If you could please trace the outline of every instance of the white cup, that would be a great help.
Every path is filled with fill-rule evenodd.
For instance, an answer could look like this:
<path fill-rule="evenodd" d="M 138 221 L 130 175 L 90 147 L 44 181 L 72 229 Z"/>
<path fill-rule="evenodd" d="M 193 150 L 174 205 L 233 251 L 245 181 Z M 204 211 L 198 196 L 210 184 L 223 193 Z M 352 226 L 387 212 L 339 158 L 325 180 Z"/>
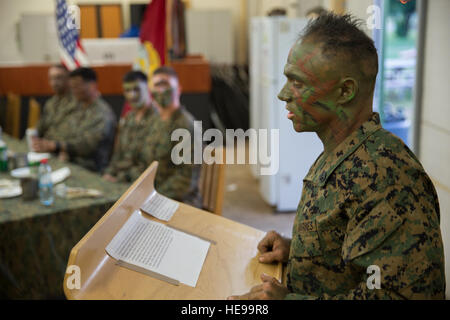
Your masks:
<path fill-rule="evenodd" d="M 36 129 L 34 128 L 28 128 L 26 131 L 26 137 L 28 145 L 28 149 L 33 152 L 35 151 L 32 147 L 32 137 L 37 137 L 38 135 L 38 133 Z"/>

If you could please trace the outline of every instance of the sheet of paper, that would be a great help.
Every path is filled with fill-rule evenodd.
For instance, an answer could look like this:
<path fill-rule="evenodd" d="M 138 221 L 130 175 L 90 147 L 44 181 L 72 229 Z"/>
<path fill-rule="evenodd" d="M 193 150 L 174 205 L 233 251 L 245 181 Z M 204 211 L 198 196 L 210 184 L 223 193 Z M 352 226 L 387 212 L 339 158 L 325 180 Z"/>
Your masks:
<path fill-rule="evenodd" d="M 63 181 L 70 176 L 71 172 L 69 168 L 68 167 L 64 167 L 54 171 L 51 173 L 51 177 L 53 185 L 57 184 Z"/>
<path fill-rule="evenodd" d="M 124 261 L 126 263 L 138 266 L 176 280 L 191 287 L 195 287 L 210 245 L 210 242 L 171 228 L 160 223 L 149 220 L 143 217 L 139 211 L 135 211 L 111 241 L 106 248 L 106 252 L 115 259 Z"/>
<path fill-rule="evenodd" d="M 179 207 L 179 203 L 154 191 L 153 194 L 149 200 L 141 206 L 141 210 L 148 214 L 153 216 L 160 220 L 169 221 L 178 208 Z"/>

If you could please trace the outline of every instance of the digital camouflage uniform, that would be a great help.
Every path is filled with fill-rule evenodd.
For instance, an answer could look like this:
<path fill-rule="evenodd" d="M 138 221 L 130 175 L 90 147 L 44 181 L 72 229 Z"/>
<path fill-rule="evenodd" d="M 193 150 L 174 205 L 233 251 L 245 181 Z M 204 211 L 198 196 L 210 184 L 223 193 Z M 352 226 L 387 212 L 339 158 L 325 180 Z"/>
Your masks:
<path fill-rule="evenodd" d="M 122 182 L 131 182 L 137 179 L 145 170 L 150 164 L 148 157 L 145 156 L 145 149 L 147 145 L 144 143 L 150 135 L 154 125 L 155 119 L 158 115 L 156 110 L 153 107 L 146 110 L 139 122 L 136 121 L 136 110 L 131 110 L 119 123 L 119 130 L 116 145 L 113 156 L 109 165 L 105 172 L 115 177 Z"/>
<path fill-rule="evenodd" d="M 444 255 L 439 223 L 440 219 L 438 199 L 433 185 L 418 160 L 402 141 L 381 127 L 378 114 L 374 113 L 372 117 L 346 139 L 326 158 L 322 153 L 312 166 L 304 180 L 304 186 L 293 228 L 293 235 L 287 269 L 287 286 L 291 292 L 286 299 L 445 299 Z M 369 289 L 367 282 L 373 271 L 368 273 L 367 268 L 372 265 L 379 266 L 381 289 Z"/>
<path fill-rule="evenodd" d="M 200 165 L 193 164 L 194 158 L 194 117 L 183 107 L 181 107 L 173 113 L 170 120 L 164 121 L 159 118 L 155 123 L 152 133 L 148 138 L 146 144 L 146 155 L 150 163 L 157 160 L 159 163 L 155 180 L 155 187 L 158 192 L 168 197 L 197 207 L 201 207 L 201 198 L 199 192 L 198 186 L 201 167 Z M 191 154 L 192 164 L 181 164 L 177 165 L 172 162 L 171 157 L 172 149 L 180 142 L 176 141 L 171 141 L 172 132 L 178 128 L 187 129 L 190 133 L 192 138 L 191 147 Z"/>
<path fill-rule="evenodd" d="M 71 161 L 80 165 L 90 170 L 101 172 L 108 164 L 114 138 L 116 126 L 116 118 L 109 105 L 103 99 L 99 97 L 87 107 L 83 107 L 80 103 L 76 104 L 75 110 L 66 116 L 66 121 L 59 126 L 58 138 L 56 140 L 66 144 L 68 153 Z"/>
<path fill-rule="evenodd" d="M 59 126 L 64 123 L 65 118 L 70 112 L 74 110 L 75 104 L 74 98 L 69 94 L 61 96 L 55 95 L 45 102 L 43 114 L 37 124 L 36 127 L 39 137 L 48 139 L 52 140 L 56 139 L 59 133 Z"/>

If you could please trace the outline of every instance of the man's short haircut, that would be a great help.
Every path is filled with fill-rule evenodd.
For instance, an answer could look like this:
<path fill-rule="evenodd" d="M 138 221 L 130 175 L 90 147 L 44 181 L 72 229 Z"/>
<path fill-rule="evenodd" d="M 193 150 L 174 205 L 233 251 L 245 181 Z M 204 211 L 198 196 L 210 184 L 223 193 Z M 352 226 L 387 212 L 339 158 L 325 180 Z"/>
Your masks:
<path fill-rule="evenodd" d="M 148 80 L 148 78 L 143 72 L 139 71 L 130 71 L 126 73 L 123 78 L 123 83 L 139 81 L 147 82 Z"/>
<path fill-rule="evenodd" d="M 378 55 L 373 41 L 360 27 L 363 21 L 353 18 L 350 14 L 342 15 L 337 15 L 331 12 L 327 12 L 322 14 L 315 19 L 309 21 L 308 25 L 303 31 L 300 37 L 304 40 L 311 39 L 321 44 L 322 53 L 327 57 L 332 58 L 338 56 L 345 57 L 350 62 L 349 66 L 356 66 L 352 69 L 357 69 L 365 80 L 375 81 L 378 70 Z"/>
<path fill-rule="evenodd" d="M 176 79 L 178 79 L 178 76 L 176 72 L 172 67 L 166 66 L 162 66 L 158 68 L 153 72 L 153 75 L 161 74 L 165 74 L 175 78 Z"/>
<path fill-rule="evenodd" d="M 74 70 L 69 74 L 69 78 L 80 77 L 82 78 L 84 82 L 96 82 L 97 80 L 96 72 L 93 69 L 84 67 L 81 67 Z"/>

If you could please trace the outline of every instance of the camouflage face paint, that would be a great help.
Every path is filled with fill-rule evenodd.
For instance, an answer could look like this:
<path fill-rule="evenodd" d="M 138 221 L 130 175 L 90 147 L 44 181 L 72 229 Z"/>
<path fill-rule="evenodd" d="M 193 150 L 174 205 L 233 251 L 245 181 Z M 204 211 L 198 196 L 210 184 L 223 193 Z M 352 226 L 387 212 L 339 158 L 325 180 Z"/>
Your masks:
<path fill-rule="evenodd" d="M 176 78 L 164 73 L 159 73 L 155 75 L 154 74 L 151 83 L 151 91 L 153 99 L 156 101 L 161 108 L 167 108 L 173 104 L 177 104 L 179 99 L 179 93 L 180 93 L 178 81 Z"/>
<path fill-rule="evenodd" d="M 159 91 L 153 90 L 151 93 L 154 100 L 163 108 L 165 108 L 169 106 L 172 102 L 173 93 L 173 89 L 172 88 L 168 88 L 163 91 Z"/>
<path fill-rule="evenodd" d="M 140 81 L 129 82 L 123 83 L 123 87 L 124 93 L 125 98 L 132 108 L 139 109 L 145 106 L 150 101 L 148 87 L 146 82 Z"/>
<path fill-rule="evenodd" d="M 340 137 L 343 133 L 343 129 L 349 117 L 348 111 L 341 105 L 336 102 L 339 97 L 340 91 L 339 87 L 341 79 L 341 74 L 329 62 L 322 54 L 319 45 L 311 42 L 297 42 L 290 51 L 284 72 L 288 79 L 285 85 L 278 95 L 279 99 L 287 102 L 288 118 L 293 121 L 294 129 L 298 132 L 303 132 L 308 131 L 317 132 L 319 136 L 336 137 Z"/>
<path fill-rule="evenodd" d="M 294 123 L 294 128 L 298 131 L 315 131 L 317 124 L 323 120 L 320 110 L 327 111 L 330 109 L 326 101 L 319 101 L 331 88 L 332 83 L 324 84 L 318 80 L 317 76 L 309 70 L 306 64 L 315 59 L 318 49 L 311 52 L 304 52 L 301 47 L 297 48 L 294 46 L 289 55 L 288 62 L 285 67 L 285 73 L 288 79 L 286 84 L 279 96 L 281 100 L 288 102 L 287 108 L 291 112 L 288 116 Z M 316 103 L 319 103 L 319 108 L 314 107 Z M 306 57 L 302 58 L 303 54 Z"/>

